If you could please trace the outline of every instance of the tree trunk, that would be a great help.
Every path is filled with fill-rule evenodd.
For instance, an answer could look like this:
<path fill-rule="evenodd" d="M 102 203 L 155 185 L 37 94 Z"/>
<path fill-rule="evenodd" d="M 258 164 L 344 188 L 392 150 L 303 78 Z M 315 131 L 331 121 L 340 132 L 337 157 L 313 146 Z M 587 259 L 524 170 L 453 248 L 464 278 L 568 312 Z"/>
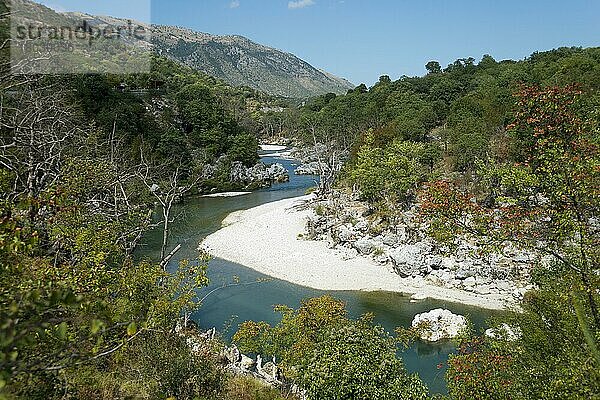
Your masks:
<path fill-rule="evenodd" d="M 168 239 L 169 227 L 169 211 L 165 208 L 163 208 L 163 215 L 164 219 L 163 226 L 163 234 L 161 250 L 160 259 L 163 261 L 166 255 L 166 251 Z"/>

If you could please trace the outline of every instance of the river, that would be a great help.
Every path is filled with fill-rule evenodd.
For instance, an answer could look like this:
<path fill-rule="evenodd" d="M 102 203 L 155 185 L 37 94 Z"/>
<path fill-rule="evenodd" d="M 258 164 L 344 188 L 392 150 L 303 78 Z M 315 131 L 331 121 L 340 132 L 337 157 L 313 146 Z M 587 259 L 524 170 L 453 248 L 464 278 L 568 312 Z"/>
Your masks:
<path fill-rule="evenodd" d="M 272 311 L 273 305 L 284 304 L 297 309 L 302 299 L 318 296 L 328 293 L 345 301 L 350 314 L 355 317 L 371 312 L 375 317 L 375 321 L 389 331 L 399 326 L 409 327 L 415 314 L 428 311 L 435 308 L 445 308 L 470 318 L 477 330 L 483 329 L 485 322 L 495 312 L 464 305 L 435 300 L 411 302 L 409 297 L 394 293 L 380 292 L 325 292 L 303 287 L 276 279 L 250 286 L 229 288 L 217 291 L 208 297 L 198 312 L 192 318 L 204 329 L 215 327 L 220 331 L 225 340 L 229 340 L 240 323 L 247 320 L 264 321 L 272 324 L 278 322 L 278 315 Z M 178 243 L 182 244 L 182 249 L 171 262 L 170 268 L 175 268 L 180 259 L 195 259 L 198 245 L 203 238 L 219 229 L 222 221 L 229 213 L 254 207 L 269 202 L 304 195 L 307 189 L 315 185 L 315 177 L 293 175 L 294 161 L 266 157 L 262 160 L 267 163 L 280 162 L 290 171 L 290 181 L 243 196 L 224 198 L 193 197 L 189 199 L 175 211 L 180 215 L 173 225 L 170 239 L 171 247 Z M 448 355 L 455 351 L 451 343 L 432 344 L 420 342 L 400 353 L 409 372 L 417 372 L 433 393 L 446 393 L 444 377 Z M 242 282 L 250 282 L 267 277 L 241 265 L 214 258 L 209 264 L 208 275 L 210 279 L 210 286 L 202 290 L 202 295 L 225 283 L 232 283 L 235 276 Z M 137 255 L 157 258 L 160 250 L 161 232 L 151 232 L 145 239 Z"/>

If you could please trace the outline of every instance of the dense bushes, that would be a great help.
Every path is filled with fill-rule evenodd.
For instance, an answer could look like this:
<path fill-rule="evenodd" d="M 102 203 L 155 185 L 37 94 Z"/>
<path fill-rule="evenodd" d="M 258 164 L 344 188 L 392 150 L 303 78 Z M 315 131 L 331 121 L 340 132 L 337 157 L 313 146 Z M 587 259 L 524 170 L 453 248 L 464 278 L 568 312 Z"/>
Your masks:
<path fill-rule="evenodd" d="M 0 150 L 0 398 L 46 399 L 61 398 L 98 399 L 129 398 L 218 398 L 224 392 L 227 376 L 210 356 L 194 357 L 184 340 L 172 333 L 181 314 L 195 309 L 197 290 L 207 284 L 205 259 L 182 261 L 173 273 L 168 273 L 159 261 L 136 260 L 131 256 L 142 235 L 152 228 L 154 207 L 152 184 L 158 182 L 167 191 L 169 183 L 176 190 L 194 179 L 202 165 L 223 154 L 249 164 L 257 159 L 257 139 L 233 119 L 226 103 L 229 90 L 191 71 L 160 61 L 160 70 L 145 76 L 127 77 L 129 85 L 122 85 L 124 77 L 108 76 L 51 77 L 11 76 L 0 83 L 2 120 Z M 217 151 L 202 159 L 205 143 L 197 138 L 212 130 L 222 135 Z M 175 100 L 177 92 L 195 91 L 190 98 Z M 177 179 L 164 183 L 177 170 Z"/>
<path fill-rule="evenodd" d="M 276 307 L 283 317 L 280 323 L 272 327 L 266 323 L 244 322 L 233 338 L 243 351 L 254 352 L 270 357 L 274 356 L 281 361 L 286 376 L 294 380 L 302 387 L 306 389 L 310 399 L 427 399 L 427 389 L 417 376 L 409 375 L 405 369 L 401 360 L 396 356 L 397 343 L 383 328 L 373 325 L 371 320 L 366 316 L 358 320 L 352 320 L 347 317 L 344 303 L 327 296 L 306 300 L 297 311 L 281 306 Z"/>
<path fill-rule="evenodd" d="M 372 202 L 389 200 L 390 188 L 384 185 L 394 185 L 393 170 L 388 169 L 389 179 L 383 179 L 385 152 L 399 141 L 424 144 L 431 148 L 442 150 L 442 155 L 430 159 L 440 173 L 449 174 L 456 172 L 469 176 L 476 168 L 476 162 L 491 159 L 498 161 L 513 160 L 522 144 L 509 140 L 505 133 L 513 111 L 514 102 L 512 96 L 522 84 L 533 84 L 545 86 L 579 83 L 582 89 L 594 97 L 600 88 L 597 75 L 600 71 L 600 48 L 562 48 L 548 52 L 536 53 L 522 61 L 497 61 L 486 54 L 478 65 L 473 58 L 458 60 L 444 69 L 434 62 L 429 64 L 430 72 L 422 77 L 404 77 L 394 82 L 384 75 L 371 89 L 363 85 L 343 96 L 325 95 L 310 102 L 297 113 L 289 115 L 286 130 L 311 143 L 317 131 L 316 139 L 350 151 L 349 175 L 352 183 L 358 183 L 366 199 Z M 399 188 L 397 200 L 404 201 L 404 188 Z M 358 181 L 360 175 L 365 175 L 364 188 Z M 365 159 L 369 159 L 370 169 Z"/>

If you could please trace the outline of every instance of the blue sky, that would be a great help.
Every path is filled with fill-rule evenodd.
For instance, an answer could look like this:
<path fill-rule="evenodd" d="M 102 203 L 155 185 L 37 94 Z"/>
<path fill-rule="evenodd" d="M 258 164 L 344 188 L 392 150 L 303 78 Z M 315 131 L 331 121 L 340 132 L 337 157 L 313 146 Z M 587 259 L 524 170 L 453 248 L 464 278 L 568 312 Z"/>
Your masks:
<path fill-rule="evenodd" d="M 314 65 L 356 83 L 374 84 L 380 75 L 386 74 L 395 79 L 403 75 L 421 75 L 425 72 L 424 65 L 431 60 L 437 60 L 444 66 L 458 58 L 471 57 L 479 60 L 483 54 L 489 54 L 498 60 L 510 58 L 520 59 L 537 50 L 545 50 L 563 46 L 600 46 L 600 0 L 343 0 L 152 0 L 151 22 L 159 24 L 184 26 L 199 31 L 216 34 L 240 34 L 260 43 L 292 53 Z M 37 0 L 56 8 L 148 20 L 145 8 L 149 0 Z"/>

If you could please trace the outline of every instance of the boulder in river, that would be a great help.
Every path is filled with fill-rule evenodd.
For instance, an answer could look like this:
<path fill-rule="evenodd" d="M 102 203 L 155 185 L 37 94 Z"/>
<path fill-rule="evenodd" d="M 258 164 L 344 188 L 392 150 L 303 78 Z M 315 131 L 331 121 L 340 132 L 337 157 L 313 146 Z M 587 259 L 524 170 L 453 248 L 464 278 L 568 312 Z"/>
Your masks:
<path fill-rule="evenodd" d="M 467 328 L 467 321 L 465 317 L 461 315 L 457 315 L 448 310 L 442 309 L 435 309 L 426 313 L 418 314 L 415 316 L 411 324 L 414 329 L 416 329 L 421 339 L 430 342 L 436 342 L 445 339 L 451 339 L 457 337 L 461 332 Z"/>

